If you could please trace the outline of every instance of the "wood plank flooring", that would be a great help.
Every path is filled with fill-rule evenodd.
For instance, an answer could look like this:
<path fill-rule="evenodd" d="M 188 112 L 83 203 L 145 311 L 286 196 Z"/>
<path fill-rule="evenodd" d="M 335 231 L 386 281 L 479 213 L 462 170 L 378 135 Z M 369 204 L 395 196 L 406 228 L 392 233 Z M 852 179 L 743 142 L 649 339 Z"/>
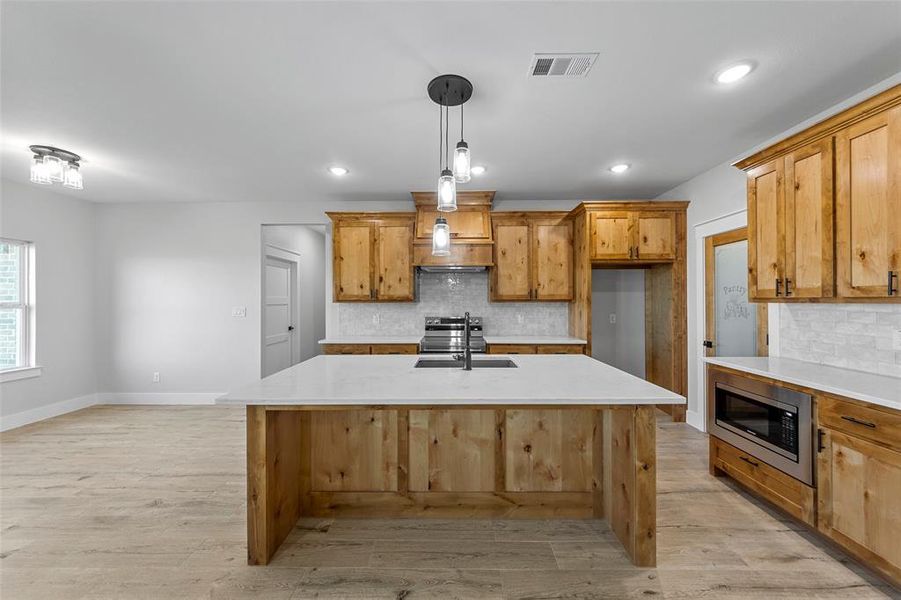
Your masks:
<path fill-rule="evenodd" d="M 0 599 L 217 599 L 256 598 L 293 600 L 308 598 L 597 598 L 836 599 L 901 598 L 899 593 L 808 531 L 707 472 L 707 436 L 665 417 L 658 421 L 658 568 L 634 568 L 604 521 L 305 519 L 297 525 L 269 567 L 246 567 L 245 530 L 245 445 L 243 409 L 216 407 L 95 407 L 0 435 Z"/>

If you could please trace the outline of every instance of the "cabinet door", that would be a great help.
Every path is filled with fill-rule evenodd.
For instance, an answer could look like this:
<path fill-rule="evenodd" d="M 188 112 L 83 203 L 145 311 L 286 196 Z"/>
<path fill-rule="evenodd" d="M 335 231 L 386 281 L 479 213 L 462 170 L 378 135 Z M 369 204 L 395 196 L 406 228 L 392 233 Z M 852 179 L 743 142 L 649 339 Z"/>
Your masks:
<path fill-rule="evenodd" d="M 494 225 L 495 247 L 495 265 L 492 270 L 491 279 L 491 300 L 496 301 L 521 300 L 529 300 L 532 296 L 530 243 L 530 227 L 526 220 L 496 221 Z"/>
<path fill-rule="evenodd" d="M 901 472 L 901 454 L 883 447 L 831 429 L 822 429 L 822 448 L 818 456 L 818 525 L 821 530 L 859 556 L 869 560 L 874 555 L 882 560 L 866 561 L 897 578 L 901 575 Z"/>
<path fill-rule="evenodd" d="M 452 239 L 459 240 L 489 240 L 491 236 L 489 210 L 487 206 L 463 206 L 452 212 L 440 212 L 436 209 L 429 209 L 419 208 L 417 212 L 417 239 L 431 239 L 433 226 L 437 217 L 443 217 L 447 220 Z"/>
<path fill-rule="evenodd" d="M 671 213 L 651 212 L 640 212 L 635 216 L 637 223 L 633 226 L 636 236 L 634 258 L 644 260 L 675 260 L 675 214 Z"/>
<path fill-rule="evenodd" d="M 568 301 L 572 299 L 573 242 L 571 221 L 561 222 L 555 219 L 546 221 L 540 220 L 533 221 L 532 237 L 533 249 L 532 253 L 534 280 L 534 297 L 538 300 Z"/>
<path fill-rule="evenodd" d="M 838 266 L 838 295 L 842 297 L 888 297 L 890 289 L 898 290 L 898 281 L 892 276 L 898 276 L 901 269 L 901 106 L 897 106 L 838 132 L 836 139 L 836 160 L 837 182 L 836 207 L 836 243 Z M 898 296 L 898 292 L 894 291 L 891 295 Z"/>
<path fill-rule="evenodd" d="M 614 260 L 618 261 L 631 259 L 634 252 L 632 241 L 632 220 L 629 212 L 600 212 L 592 215 L 591 222 L 591 249 L 590 253 L 593 260 Z"/>
<path fill-rule="evenodd" d="M 412 301 L 414 297 L 414 284 L 412 260 L 413 250 L 412 244 L 413 238 L 413 224 L 411 223 L 379 224 L 377 228 L 377 272 L 378 276 L 377 291 L 377 300 L 382 301 Z"/>
<path fill-rule="evenodd" d="M 374 289 L 372 284 L 374 255 L 374 232 L 371 222 L 343 222 L 336 225 L 333 231 L 333 261 L 334 295 L 335 301 L 371 301 L 374 296 Z"/>
<path fill-rule="evenodd" d="M 784 246 L 784 222 L 783 218 L 784 202 L 784 159 L 780 158 L 748 171 L 748 197 L 749 287 L 751 300 L 782 298 L 782 289 Z"/>
<path fill-rule="evenodd" d="M 833 296 L 833 161 L 832 142 L 831 138 L 798 150 L 785 157 L 785 272 L 784 292 L 787 298 L 816 298 Z"/>

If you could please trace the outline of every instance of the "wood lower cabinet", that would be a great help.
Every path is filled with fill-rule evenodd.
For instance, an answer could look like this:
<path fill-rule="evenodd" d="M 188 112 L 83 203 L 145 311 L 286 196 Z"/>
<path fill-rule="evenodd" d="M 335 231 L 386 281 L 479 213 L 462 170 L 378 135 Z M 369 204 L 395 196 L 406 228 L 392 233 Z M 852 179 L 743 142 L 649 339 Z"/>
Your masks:
<path fill-rule="evenodd" d="M 536 345 L 530 344 L 489 344 L 487 351 L 490 354 L 583 354 L 585 351 L 585 346 L 581 344 L 540 344 Z"/>
<path fill-rule="evenodd" d="M 836 138 L 836 158 L 837 180 L 836 212 L 839 295 L 848 298 L 880 298 L 899 297 L 899 278 L 901 274 L 901 105 L 843 129 Z"/>
<path fill-rule="evenodd" d="M 491 301 L 568 301 L 572 299 L 573 287 L 573 226 L 566 213 L 497 213 L 493 213 L 494 253 L 495 266 L 491 269 L 490 296 Z"/>
<path fill-rule="evenodd" d="M 414 226 L 414 215 L 409 213 L 327 213 L 333 222 L 333 297 L 336 302 L 408 302 L 414 300 L 413 242 Z"/>
<path fill-rule="evenodd" d="M 749 283 L 751 301 L 853 301 L 873 299 L 891 302 L 901 301 L 898 278 L 901 274 L 901 84 L 734 164 L 747 172 Z"/>
<path fill-rule="evenodd" d="M 329 355 L 352 354 L 361 354 L 366 355 L 370 354 L 377 355 L 406 354 L 418 354 L 419 350 L 418 344 L 326 344 L 323 346 L 324 354 Z"/>
<path fill-rule="evenodd" d="M 820 450 L 818 454 L 818 526 L 821 531 L 867 563 L 901 585 L 901 452 L 847 433 L 829 428 L 820 428 Z"/>

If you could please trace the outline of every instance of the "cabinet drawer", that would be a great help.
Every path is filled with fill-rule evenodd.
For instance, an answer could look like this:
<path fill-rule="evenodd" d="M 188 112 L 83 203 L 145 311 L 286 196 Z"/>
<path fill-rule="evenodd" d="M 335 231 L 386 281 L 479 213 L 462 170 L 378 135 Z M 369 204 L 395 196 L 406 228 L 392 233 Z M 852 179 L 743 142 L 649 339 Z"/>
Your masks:
<path fill-rule="evenodd" d="M 328 355 L 353 354 L 370 354 L 370 346 L 366 344 L 326 344 L 324 347 L 324 353 Z"/>
<path fill-rule="evenodd" d="M 815 526 L 815 496 L 814 489 L 719 439 L 710 435 L 710 461 L 711 467 L 724 473 L 759 496 L 769 501 L 796 518 L 812 526 Z"/>
<path fill-rule="evenodd" d="M 821 396 L 817 398 L 818 421 L 819 425 L 842 431 L 901 451 L 901 413 L 887 409 L 881 409 L 826 396 Z"/>
<path fill-rule="evenodd" d="M 403 354 L 418 354 L 419 348 L 417 344 L 373 344 L 371 347 L 371 354 L 376 355 Z"/>
<path fill-rule="evenodd" d="M 537 354 L 582 354 L 584 349 L 584 345 L 574 344 L 546 344 L 537 346 Z"/>
<path fill-rule="evenodd" d="M 488 350 L 489 354 L 536 354 L 536 346 L 532 345 L 514 344 L 490 344 Z"/>

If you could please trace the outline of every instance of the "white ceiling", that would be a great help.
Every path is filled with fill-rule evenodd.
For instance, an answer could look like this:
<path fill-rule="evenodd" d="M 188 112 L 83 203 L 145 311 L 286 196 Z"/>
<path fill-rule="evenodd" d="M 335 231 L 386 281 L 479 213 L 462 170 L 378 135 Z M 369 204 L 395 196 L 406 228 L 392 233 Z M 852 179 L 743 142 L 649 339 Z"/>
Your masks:
<path fill-rule="evenodd" d="M 410 189 L 432 189 L 437 175 L 437 107 L 426 96 L 425 86 L 433 76 L 451 71 L 469 77 L 476 90 L 466 109 L 466 134 L 475 162 L 490 169 L 468 187 L 495 190 L 505 199 L 650 198 L 755 145 L 871 85 L 901 71 L 901 2 L 623 2 L 603 3 L 525 2 L 400 3 L 292 2 L 2 2 L 2 177 L 27 181 L 30 144 L 52 144 L 83 154 L 84 192 L 68 192 L 97 201 L 221 201 L 330 199 L 405 199 Z M 533 52 L 601 52 L 587 79 L 537 80 L 526 77 Z M 760 64 L 750 77 L 729 88 L 715 85 L 712 74 L 725 65 L 748 57 Z M 326 173 L 329 164 L 347 165 L 352 174 L 340 180 Z M 605 169 L 620 160 L 634 165 L 625 176 L 614 176 Z"/>

